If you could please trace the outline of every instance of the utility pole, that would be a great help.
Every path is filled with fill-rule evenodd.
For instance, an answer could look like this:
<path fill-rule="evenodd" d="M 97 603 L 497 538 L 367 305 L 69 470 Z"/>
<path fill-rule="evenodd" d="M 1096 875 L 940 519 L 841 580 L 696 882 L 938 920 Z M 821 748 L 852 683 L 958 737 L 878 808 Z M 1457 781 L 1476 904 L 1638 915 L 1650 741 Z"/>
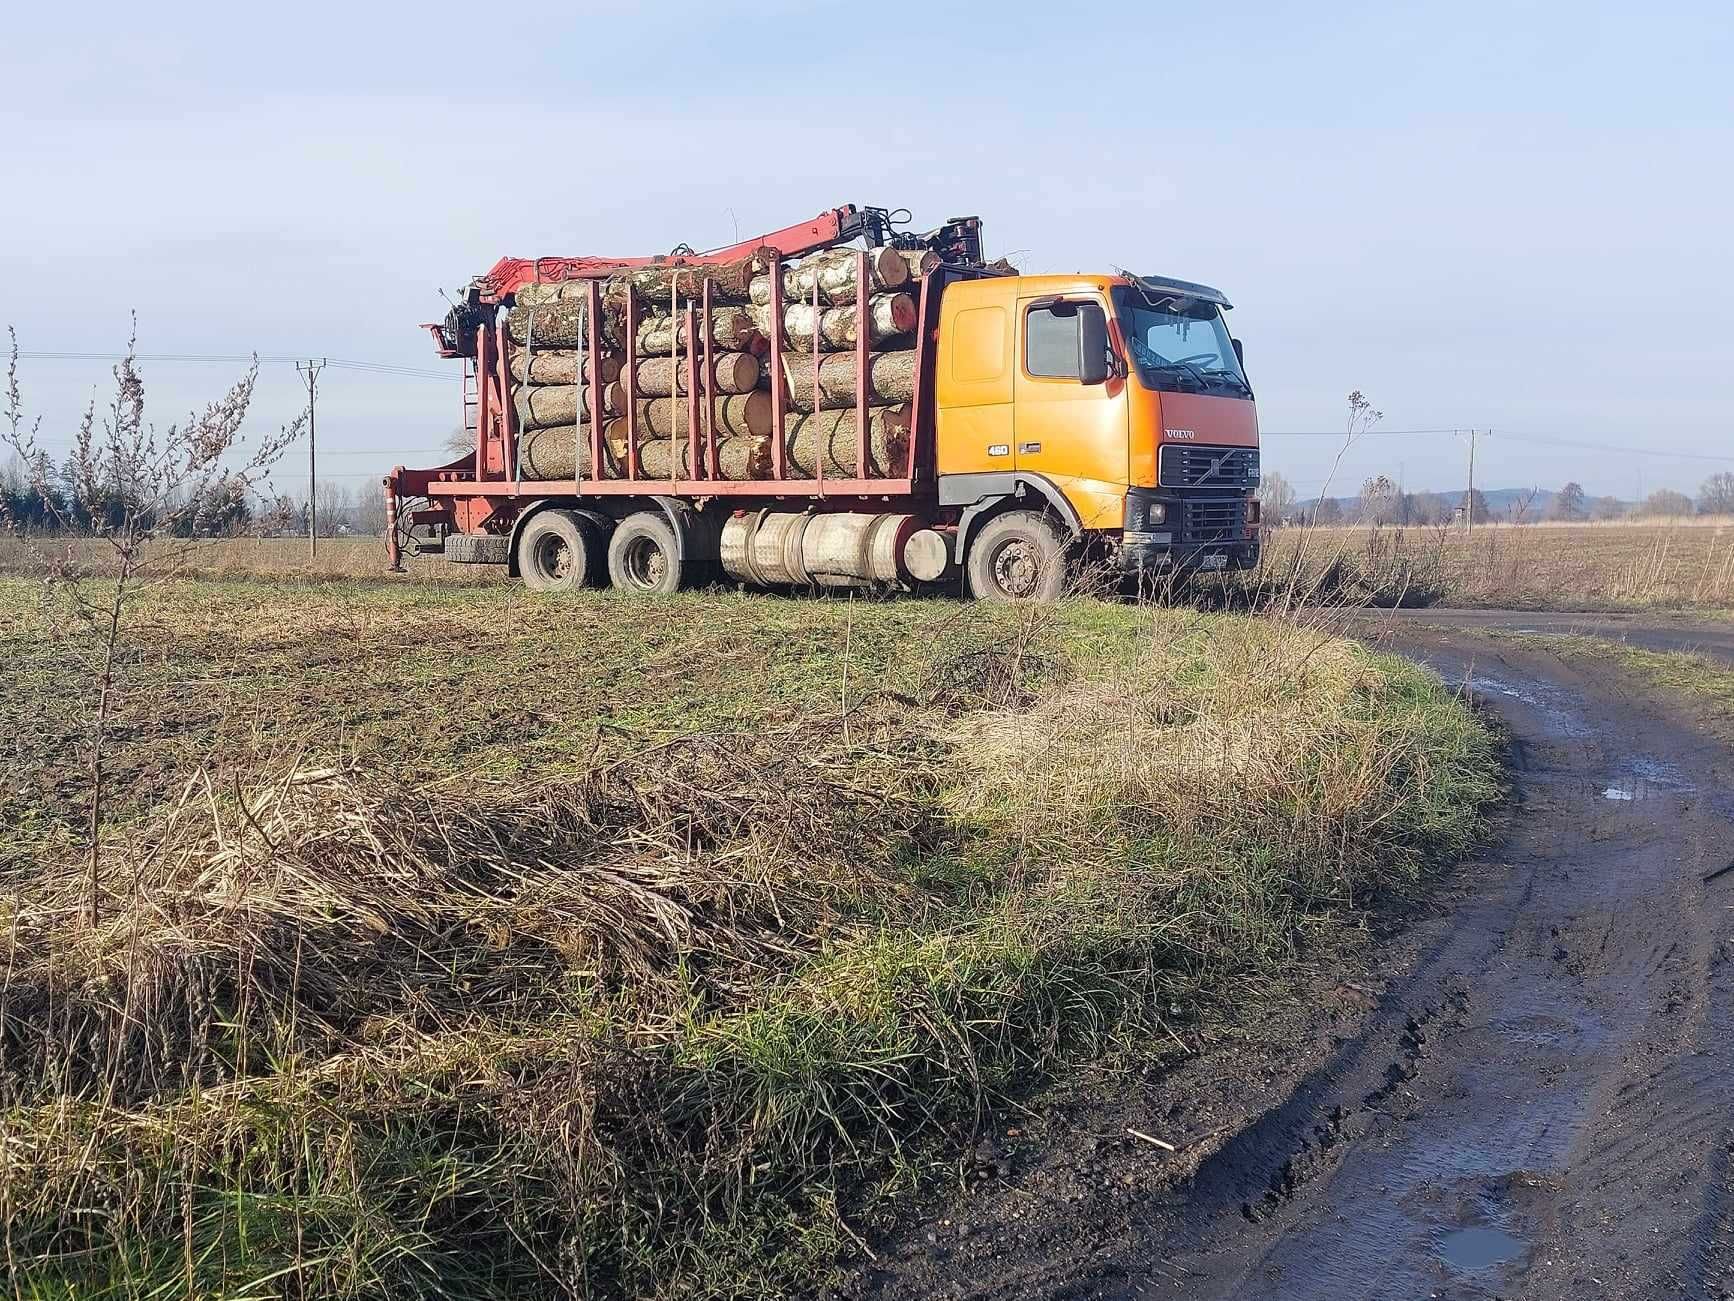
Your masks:
<path fill-rule="evenodd" d="M 316 501 L 316 455 L 315 412 L 316 382 L 319 372 L 326 364 L 326 358 L 316 360 L 310 359 L 304 363 L 296 363 L 297 372 L 305 377 L 308 395 L 308 432 L 309 468 L 307 510 L 308 519 L 309 560 L 315 559 L 317 536 Z"/>
<path fill-rule="evenodd" d="M 1473 523 L 1474 497 L 1474 469 L 1475 445 L 1478 431 L 1471 429 L 1466 431 L 1468 436 L 1468 485 L 1464 505 L 1464 521 L 1466 534 L 1471 531 Z"/>

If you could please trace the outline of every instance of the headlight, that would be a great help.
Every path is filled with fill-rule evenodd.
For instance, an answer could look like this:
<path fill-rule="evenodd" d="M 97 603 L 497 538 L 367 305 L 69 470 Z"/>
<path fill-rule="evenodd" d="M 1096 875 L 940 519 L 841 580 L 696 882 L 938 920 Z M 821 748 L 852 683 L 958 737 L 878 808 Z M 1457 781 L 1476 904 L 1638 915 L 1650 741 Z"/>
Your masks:
<path fill-rule="evenodd" d="M 1152 502 L 1147 505 L 1146 522 L 1153 524 L 1159 524 L 1166 521 L 1167 503 L 1163 502 Z"/>

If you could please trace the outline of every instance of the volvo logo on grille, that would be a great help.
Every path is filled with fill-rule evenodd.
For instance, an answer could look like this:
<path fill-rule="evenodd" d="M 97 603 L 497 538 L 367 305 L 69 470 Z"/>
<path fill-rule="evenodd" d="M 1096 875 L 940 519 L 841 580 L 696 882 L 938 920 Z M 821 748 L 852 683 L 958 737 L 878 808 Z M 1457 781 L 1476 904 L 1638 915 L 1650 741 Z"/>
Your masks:
<path fill-rule="evenodd" d="M 1195 440 L 1197 436 L 1194 430 L 1169 428 L 1164 430 L 1165 438 L 1176 440 Z"/>

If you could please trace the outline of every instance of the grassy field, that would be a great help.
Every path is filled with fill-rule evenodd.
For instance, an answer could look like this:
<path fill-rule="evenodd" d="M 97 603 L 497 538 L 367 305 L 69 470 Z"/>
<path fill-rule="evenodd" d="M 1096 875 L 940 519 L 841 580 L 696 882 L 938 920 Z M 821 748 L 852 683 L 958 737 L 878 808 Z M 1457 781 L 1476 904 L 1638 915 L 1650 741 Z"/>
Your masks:
<path fill-rule="evenodd" d="M 1481 525 L 1466 534 L 1459 528 L 1323 528 L 1278 531 L 1267 548 L 1266 570 L 1280 576 L 1302 552 L 1306 573 L 1316 576 L 1335 568 L 1329 584 L 1331 596 L 1384 602 L 1402 597 L 1407 603 L 1546 609 L 1692 608 L 1734 610 L 1734 520 L 1716 519 L 1571 525 Z"/>
<path fill-rule="evenodd" d="M 1237 597 L 1289 587 L 1297 552 L 1302 557 L 1302 590 L 1343 602 L 1502 606 L 1543 609 L 1687 608 L 1734 611 L 1734 520 L 1720 518 L 1571 525 L 1481 525 L 1467 535 L 1455 528 L 1333 528 L 1280 530 L 1269 537 L 1264 571 L 1225 584 Z M 212 578 L 268 577 L 312 581 L 376 578 L 380 580 L 496 584 L 508 581 L 500 567 L 452 565 L 437 557 L 409 559 L 407 576 L 386 576 L 382 541 L 368 538 L 321 540 L 316 558 L 310 561 L 303 539 L 229 539 L 194 542 L 183 559 L 185 575 Z M 98 543 L 76 539 L 38 544 L 53 554 L 70 556 L 100 572 L 106 556 Z M 22 572 L 30 566 L 22 541 L 0 537 L 0 574 Z M 1207 579 L 1176 598 L 1211 600 L 1224 585 Z"/>
<path fill-rule="evenodd" d="M 89 697 L 66 645 L 42 626 L 32 583 L 0 579 L 0 649 L 7 667 L 0 922 L 11 936 L 0 1008 L 0 1205 L 8 1270 L 24 1296 L 759 1296 L 817 1289 L 895 1197 L 970 1143 L 984 1108 L 1031 1092 L 1078 1063 L 1208 1021 L 1215 999 L 1256 989 L 1376 893 L 1403 888 L 1471 843 L 1500 780 L 1494 738 L 1426 674 L 1295 623 L 1074 601 L 1047 609 L 694 595 L 664 600 L 537 599 L 512 588 L 202 582 L 149 591 L 125 660 L 97 922 L 86 916 L 77 740 Z"/>

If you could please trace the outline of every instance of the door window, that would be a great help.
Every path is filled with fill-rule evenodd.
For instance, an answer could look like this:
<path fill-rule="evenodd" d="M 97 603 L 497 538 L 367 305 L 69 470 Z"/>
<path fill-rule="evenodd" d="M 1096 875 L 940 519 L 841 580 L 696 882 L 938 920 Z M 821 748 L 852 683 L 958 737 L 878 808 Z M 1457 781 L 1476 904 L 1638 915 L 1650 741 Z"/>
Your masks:
<path fill-rule="evenodd" d="M 1060 302 L 1033 307 L 1027 312 L 1025 363 L 1026 371 L 1031 377 L 1080 379 L 1081 373 L 1081 346 L 1080 303 Z"/>

